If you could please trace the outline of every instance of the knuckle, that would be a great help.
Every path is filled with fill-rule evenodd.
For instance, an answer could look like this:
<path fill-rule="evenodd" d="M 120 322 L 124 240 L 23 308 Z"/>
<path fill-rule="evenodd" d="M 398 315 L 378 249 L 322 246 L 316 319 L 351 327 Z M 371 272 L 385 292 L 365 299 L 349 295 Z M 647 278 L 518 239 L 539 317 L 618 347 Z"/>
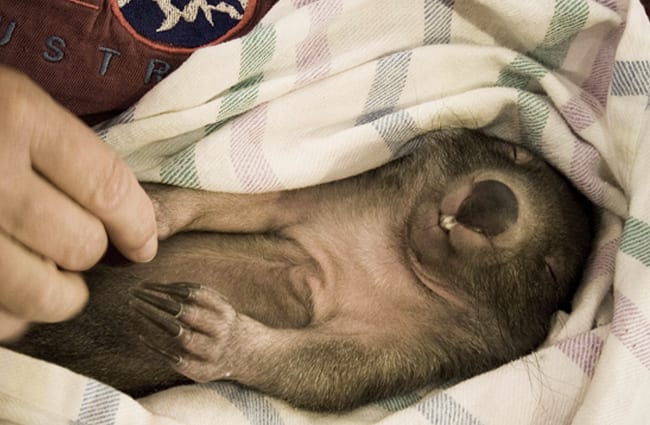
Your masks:
<path fill-rule="evenodd" d="M 2 305 L 16 317 L 31 321 L 50 321 L 61 320 L 78 306 L 78 301 L 83 301 L 84 294 L 80 292 L 79 288 L 86 288 L 79 285 L 80 277 L 73 275 L 68 278 L 64 272 L 60 271 L 54 261 L 32 254 L 27 250 L 23 249 L 10 238 L 5 238 L 0 246 L 0 293 Z"/>
<path fill-rule="evenodd" d="M 110 152 L 105 166 L 97 171 L 95 180 L 92 186 L 93 191 L 89 195 L 88 205 L 92 211 L 100 215 L 104 215 L 111 212 L 120 207 L 121 203 L 125 200 L 132 182 L 130 171 L 124 162 L 115 153 Z"/>
<path fill-rule="evenodd" d="M 74 286 L 72 282 L 79 281 L 83 282 L 79 276 L 63 272 L 59 270 L 54 262 L 48 260 L 47 271 L 44 278 L 43 288 L 39 294 L 37 303 L 40 307 L 38 313 L 39 320 L 45 322 L 56 322 L 67 319 L 78 313 L 83 305 L 87 302 L 88 296 L 88 291 L 86 285 Z"/>
<path fill-rule="evenodd" d="M 22 191 L 17 195 L 7 194 L 4 198 L 7 202 L 8 208 L 4 210 L 3 219 L 3 226 L 8 233 L 14 235 L 19 235 L 29 233 L 32 227 L 31 223 L 31 219 L 34 215 L 36 209 L 44 207 L 33 197 L 28 195 Z"/>
<path fill-rule="evenodd" d="M 58 300 L 60 297 L 60 292 L 54 289 L 59 287 L 58 283 L 61 277 L 60 273 L 57 269 L 56 265 L 51 261 L 45 261 L 43 272 L 39 278 L 40 280 L 39 290 L 33 291 L 28 295 L 28 299 L 25 299 L 23 303 L 22 315 L 28 319 L 40 319 L 49 317 L 53 313 L 54 307 L 58 305 Z"/>
<path fill-rule="evenodd" d="M 149 226 L 149 222 L 143 219 L 133 223 L 132 223 L 128 234 L 129 248 L 140 248 L 152 237 L 156 234 L 155 222 L 150 225 Z"/>
<path fill-rule="evenodd" d="M 3 140 L 3 144 L 13 142 L 16 146 L 22 141 L 30 141 L 29 132 L 35 130 L 34 119 L 35 107 L 39 106 L 37 101 L 39 96 L 36 86 L 28 77 L 21 73 L 10 71 L 12 72 L 0 72 L 0 102 L 3 106 L 3 112 L 0 116 L 0 126 L 7 137 Z"/>
<path fill-rule="evenodd" d="M 108 239 L 102 225 L 97 221 L 90 225 L 81 227 L 77 229 L 77 235 L 69 240 L 61 249 L 59 258 L 57 258 L 57 263 L 62 267 L 68 270 L 75 271 L 85 270 L 93 266 L 101 257 L 105 251 L 108 245 Z"/>

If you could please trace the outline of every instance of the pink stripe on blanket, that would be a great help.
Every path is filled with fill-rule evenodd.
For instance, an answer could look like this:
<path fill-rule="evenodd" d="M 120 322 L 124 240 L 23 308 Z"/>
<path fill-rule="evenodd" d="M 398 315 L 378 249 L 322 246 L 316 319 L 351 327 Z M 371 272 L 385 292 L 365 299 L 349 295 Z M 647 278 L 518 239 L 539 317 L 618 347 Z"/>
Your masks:
<path fill-rule="evenodd" d="M 574 141 L 574 148 L 568 176 L 580 191 L 586 195 L 590 200 L 598 205 L 602 205 L 604 196 L 602 183 L 598 177 L 598 173 L 599 165 L 602 160 L 597 150 L 591 145 L 576 138 Z"/>
<path fill-rule="evenodd" d="M 593 378 L 595 368 L 602 351 L 603 341 L 600 337 L 592 333 L 585 333 L 578 336 L 561 342 L 556 347 L 565 354 L 569 358 L 575 362 L 585 373 L 589 378 Z"/>
<path fill-rule="evenodd" d="M 639 361 L 645 368 L 650 369 L 650 322 L 641 309 L 630 299 L 619 291 L 615 291 L 614 320 L 610 331 Z M 643 281 L 638 283 L 644 284 Z"/>
<path fill-rule="evenodd" d="M 315 34 L 310 36 L 304 41 L 298 45 L 296 53 L 297 57 L 297 65 L 298 71 L 297 75 L 296 86 L 301 86 L 327 75 L 331 68 L 331 55 L 326 34 Z"/>
<path fill-rule="evenodd" d="M 340 0 L 336 0 L 328 2 L 318 2 L 312 5 L 313 0 L 294 0 L 294 6 L 299 7 L 310 5 L 309 9 L 311 24 L 307 37 L 296 47 L 296 55 L 297 73 L 296 86 L 301 86 L 325 76 L 330 72 L 332 59 L 329 43 L 326 31 L 326 24 L 342 12 L 342 4 Z"/>
<path fill-rule="evenodd" d="M 589 77 L 583 84 L 582 88 L 597 100 L 599 104 L 599 110 L 606 107 L 609 88 L 611 82 L 613 65 L 615 60 L 616 49 L 623 31 L 623 27 L 618 27 L 609 33 L 603 42 L 592 67 L 591 73 Z"/>
<path fill-rule="evenodd" d="M 607 242 L 598 248 L 594 254 L 593 257 L 584 273 L 583 281 L 588 282 L 598 277 L 605 275 L 613 275 L 615 268 L 616 256 L 618 251 L 620 239 L 616 238 Z"/>
<path fill-rule="evenodd" d="M 572 129 L 577 132 L 580 132 L 591 125 L 601 116 L 603 111 L 597 100 L 587 93 L 582 91 L 579 96 L 573 98 L 566 104 L 562 106 L 561 111 L 562 116 L 566 119 Z"/>
<path fill-rule="evenodd" d="M 617 0 L 595 0 L 595 2 L 600 4 L 616 12 L 620 12 L 619 1 Z"/>
<path fill-rule="evenodd" d="M 562 107 L 562 114 L 576 132 L 580 132 L 592 124 L 603 115 L 607 102 L 616 50 L 623 30 L 623 26 L 610 30 L 604 39 L 593 63 L 589 77 L 583 82 L 581 93 L 573 98 Z M 617 7 L 616 1 L 608 0 L 600 1 L 604 6 L 616 11 Z"/>
<path fill-rule="evenodd" d="M 248 112 L 232 120 L 232 132 L 230 148 L 230 156 L 234 171 L 245 190 L 250 193 L 282 189 L 282 185 L 265 156 L 263 150 L 263 139 L 267 117 L 267 104 L 261 104 Z"/>

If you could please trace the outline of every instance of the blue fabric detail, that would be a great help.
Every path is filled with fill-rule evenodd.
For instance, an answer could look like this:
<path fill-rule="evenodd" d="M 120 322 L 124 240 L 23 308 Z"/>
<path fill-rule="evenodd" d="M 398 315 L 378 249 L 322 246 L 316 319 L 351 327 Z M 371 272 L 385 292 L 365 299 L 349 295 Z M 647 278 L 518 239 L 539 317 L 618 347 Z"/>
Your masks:
<path fill-rule="evenodd" d="M 102 61 L 99 72 L 101 76 L 105 76 L 106 73 L 111 60 L 112 60 L 113 56 L 119 56 L 120 52 L 116 50 L 105 47 L 99 47 L 99 50 L 104 53 Z"/>
<path fill-rule="evenodd" d="M 424 45 L 449 44 L 451 37 L 451 27 L 454 5 L 454 0 L 425 0 L 424 9 L 425 22 L 424 33 Z"/>
<path fill-rule="evenodd" d="M 65 40 L 60 37 L 56 36 L 51 36 L 45 41 L 46 47 L 50 50 L 42 52 L 42 57 L 49 62 L 59 62 L 63 59 L 65 55 L 63 50 L 66 46 Z"/>
<path fill-rule="evenodd" d="M 4 46 L 8 44 L 11 40 L 13 33 L 15 29 L 16 25 L 15 21 L 10 21 L 7 25 L 7 27 L 3 35 L 0 39 L 0 46 Z M 3 18 L 4 17 L 0 16 L 0 23 L 2 23 Z"/>
<path fill-rule="evenodd" d="M 210 43 L 219 38 L 239 23 L 245 11 L 238 0 L 227 0 L 223 1 L 205 0 L 130 0 L 120 9 L 123 16 L 137 33 L 146 38 L 155 42 L 178 47 L 193 48 Z"/>
<path fill-rule="evenodd" d="M 437 425 L 481 425 L 481 422 L 469 412 L 459 403 L 446 393 L 439 393 L 420 402 L 416 405 L 416 410 L 422 414 L 426 418 L 429 423 Z"/>
<path fill-rule="evenodd" d="M 170 64 L 164 61 L 156 59 L 152 59 L 148 65 L 144 82 L 146 85 L 152 82 L 157 83 L 159 82 L 170 72 L 171 68 Z"/>
<path fill-rule="evenodd" d="M 120 393 L 108 386 L 93 380 L 87 382 L 79 413 L 75 424 L 80 425 L 114 425 L 120 401 Z"/>
<path fill-rule="evenodd" d="M 249 421 L 251 425 L 285 425 L 278 412 L 268 400 L 261 394 L 255 391 L 246 389 L 234 384 L 220 383 L 206 384 L 206 387 L 212 389 L 230 401 L 233 405 L 239 409 Z"/>

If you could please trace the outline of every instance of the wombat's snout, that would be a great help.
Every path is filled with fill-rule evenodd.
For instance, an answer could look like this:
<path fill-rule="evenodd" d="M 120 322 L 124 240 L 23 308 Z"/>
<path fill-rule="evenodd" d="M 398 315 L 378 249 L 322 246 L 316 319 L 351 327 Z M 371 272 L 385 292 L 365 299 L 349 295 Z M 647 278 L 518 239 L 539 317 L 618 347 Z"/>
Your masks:
<path fill-rule="evenodd" d="M 489 237 L 496 236 L 506 231 L 517 221 L 519 210 L 517 199 L 511 189 L 505 184 L 495 180 L 484 180 L 473 185 L 467 196 L 462 202 L 453 216 L 443 215 L 440 219 L 440 224 L 444 229 L 449 230 L 458 223 L 471 230 Z"/>

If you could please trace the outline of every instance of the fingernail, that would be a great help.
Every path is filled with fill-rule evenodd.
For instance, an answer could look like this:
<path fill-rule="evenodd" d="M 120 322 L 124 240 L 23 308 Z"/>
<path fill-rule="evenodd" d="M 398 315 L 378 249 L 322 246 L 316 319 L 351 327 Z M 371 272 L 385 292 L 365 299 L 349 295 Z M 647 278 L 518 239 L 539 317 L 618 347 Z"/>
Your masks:
<path fill-rule="evenodd" d="M 156 255 L 158 246 L 158 242 L 157 235 L 154 234 L 147 242 L 143 247 L 133 253 L 133 260 L 137 262 L 148 262 L 152 260 Z"/>

